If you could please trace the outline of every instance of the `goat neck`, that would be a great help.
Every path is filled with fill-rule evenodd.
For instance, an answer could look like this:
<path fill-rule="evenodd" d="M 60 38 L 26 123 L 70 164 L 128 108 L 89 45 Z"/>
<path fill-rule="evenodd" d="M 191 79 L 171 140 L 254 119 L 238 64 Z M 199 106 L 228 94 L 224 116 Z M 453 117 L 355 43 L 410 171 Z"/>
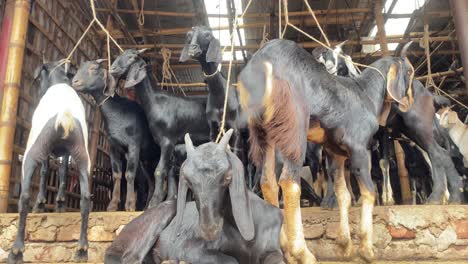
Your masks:
<path fill-rule="evenodd" d="M 209 91 L 211 95 L 218 94 L 224 96 L 226 87 L 226 80 L 222 75 L 220 71 L 218 73 L 218 68 L 219 64 L 214 62 L 212 62 L 200 61 L 203 73 L 206 75 L 205 80 L 207 84 Z"/>
<path fill-rule="evenodd" d="M 145 77 L 142 81 L 135 86 L 135 92 L 138 97 L 140 101 L 142 106 L 146 113 L 147 113 L 151 112 L 149 110 L 153 109 L 159 105 L 155 104 L 153 99 L 155 94 L 160 92 L 160 90 L 153 89 L 149 77 Z"/>
<path fill-rule="evenodd" d="M 71 85 L 70 79 L 69 79 L 67 75 L 60 71 L 60 69 L 53 70 L 55 71 L 50 72 L 48 80 L 49 84 L 49 87 L 58 84 L 65 83 L 69 85 Z"/>
<path fill-rule="evenodd" d="M 386 87 L 386 79 L 377 71 L 370 68 L 366 68 L 355 80 L 360 89 L 359 90 L 361 97 L 365 100 L 369 100 L 373 113 L 377 116 L 381 113 L 386 95 L 387 94 Z M 390 63 L 386 63 L 387 59 L 386 61 L 380 60 L 372 64 L 372 66 L 380 70 L 384 75 L 388 70 Z"/>

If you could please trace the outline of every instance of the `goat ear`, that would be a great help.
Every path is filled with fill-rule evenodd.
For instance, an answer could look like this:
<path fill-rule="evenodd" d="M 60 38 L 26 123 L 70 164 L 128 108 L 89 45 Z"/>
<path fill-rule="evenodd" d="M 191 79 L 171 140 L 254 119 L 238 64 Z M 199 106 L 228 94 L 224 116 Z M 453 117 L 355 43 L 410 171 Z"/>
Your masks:
<path fill-rule="evenodd" d="M 140 83 L 143 79 L 147 77 L 147 73 L 146 70 L 145 65 L 141 65 L 140 63 L 134 63 L 129 70 L 124 87 L 128 89 Z"/>
<path fill-rule="evenodd" d="M 104 78 L 105 86 L 103 90 L 103 93 L 106 97 L 107 96 L 113 97 L 115 95 L 116 85 L 116 81 L 114 77 L 105 70 L 104 71 Z"/>
<path fill-rule="evenodd" d="M 232 211 L 236 224 L 243 238 L 248 241 L 252 240 L 254 238 L 255 234 L 254 222 L 249 198 L 244 176 L 244 168 L 242 163 L 237 156 L 230 151 L 226 151 L 231 165 L 232 180 L 229 186 L 229 191 L 231 203 Z"/>
<path fill-rule="evenodd" d="M 184 170 L 185 162 L 181 165 L 180 172 L 180 176 L 178 189 L 177 200 L 177 212 L 175 218 L 175 225 L 173 237 L 177 236 L 177 235 L 179 228 L 182 223 L 185 208 L 188 189 L 183 171 Z"/>
<path fill-rule="evenodd" d="M 179 60 L 179 62 L 186 62 L 190 57 L 188 53 L 188 51 L 190 43 L 186 43 L 181 53 Z"/>
<path fill-rule="evenodd" d="M 406 91 L 405 83 L 402 76 L 401 64 L 392 63 L 389 68 L 387 75 L 387 92 L 389 96 L 399 104 L 399 108 L 401 112 L 406 112 L 410 109 L 411 105 L 410 103 L 410 99 L 405 95 Z"/>
<path fill-rule="evenodd" d="M 221 53 L 220 44 L 219 40 L 213 37 L 210 42 L 207 52 L 206 57 L 206 61 L 209 62 L 221 63 L 222 59 Z"/>

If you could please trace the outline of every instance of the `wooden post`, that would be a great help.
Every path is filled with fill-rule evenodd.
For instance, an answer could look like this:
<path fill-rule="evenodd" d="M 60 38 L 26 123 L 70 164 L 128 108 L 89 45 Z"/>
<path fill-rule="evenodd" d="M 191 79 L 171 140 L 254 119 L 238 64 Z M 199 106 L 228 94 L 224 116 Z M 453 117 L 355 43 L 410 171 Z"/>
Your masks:
<path fill-rule="evenodd" d="M 10 37 L 7 64 L 5 75 L 4 88 L 4 93 L 2 103 L 2 110 L 0 114 L 0 214 L 7 211 L 11 169 L 13 154 L 13 147 L 16 124 L 18 100 L 20 89 L 20 85 L 22 74 L 23 59 L 26 39 L 26 35 L 29 22 L 30 6 L 30 0 L 16 0 L 14 8 L 13 20 Z"/>
<path fill-rule="evenodd" d="M 402 199 L 402 203 L 405 204 L 411 204 L 412 202 L 412 195 L 410 187 L 409 174 L 407 169 L 405 165 L 405 155 L 403 150 L 401 146 L 397 140 L 394 140 L 395 153 L 397 161 L 398 171 L 399 176 L 400 180 L 400 184 Z"/>
<path fill-rule="evenodd" d="M 388 56 L 389 54 L 385 30 L 385 24 L 384 19 L 382 13 L 382 8 L 383 8 L 382 4 L 382 0 L 375 0 L 374 13 L 377 27 L 378 31 L 378 35 L 380 43 L 381 50 L 383 56 Z"/>
<path fill-rule="evenodd" d="M 468 1 L 464 0 L 451 0 L 450 4 L 454 19 L 455 23 L 456 32 L 458 37 L 458 44 L 461 55 L 462 64 L 464 68 L 465 86 L 467 93 L 468 91 L 468 82 L 467 84 L 468 78 L 468 31 L 467 27 L 468 19 Z"/>
<path fill-rule="evenodd" d="M 2 22 L 2 26 L 0 36 L 0 102 L 2 101 L 4 88 L 5 72 L 7 63 L 8 55 L 8 47 L 9 43 L 12 24 L 14 10 L 14 6 L 15 0 L 7 0 L 5 7 L 4 14 Z"/>

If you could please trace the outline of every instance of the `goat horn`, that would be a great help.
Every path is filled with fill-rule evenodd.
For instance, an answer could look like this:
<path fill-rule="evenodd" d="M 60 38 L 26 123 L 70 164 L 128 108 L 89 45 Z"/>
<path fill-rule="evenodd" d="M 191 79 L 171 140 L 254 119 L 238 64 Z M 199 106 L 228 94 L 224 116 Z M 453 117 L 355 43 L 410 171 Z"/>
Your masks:
<path fill-rule="evenodd" d="M 42 51 L 42 56 L 43 64 L 46 64 L 48 62 L 45 56 L 45 51 Z"/>
<path fill-rule="evenodd" d="M 335 47 L 341 48 L 349 41 L 347 40 L 344 41 L 336 45 Z"/>
<path fill-rule="evenodd" d="M 185 144 L 187 155 L 188 156 L 195 151 L 192 141 L 189 135 L 189 133 L 186 133 L 184 138 Z"/>
<path fill-rule="evenodd" d="M 218 145 L 221 149 L 226 150 L 228 144 L 231 137 L 233 133 L 233 129 L 229 129 L 224 135 L 221 139 Z"/>
<path fill-rule="evenodd" d="M 99 64 L 108 60 L 109 59 L 98 59 L 95 61 Z"/>
<path fill-rule="evenodd" d="M 136 52 L 139 54 L 141 54 L 145 52 L 151 48 L 144 48 L 139 50 Z"/>
<path fill-rule="evenodd" d="M 411 42 L 406 43 L 402 49 L 401 54 L 400 52 L 400 56 L 401 58 L 405 58 L 407 53 L 408 48 L 410 47 L 413 42 L 414 41 L 409 41 Z"/>

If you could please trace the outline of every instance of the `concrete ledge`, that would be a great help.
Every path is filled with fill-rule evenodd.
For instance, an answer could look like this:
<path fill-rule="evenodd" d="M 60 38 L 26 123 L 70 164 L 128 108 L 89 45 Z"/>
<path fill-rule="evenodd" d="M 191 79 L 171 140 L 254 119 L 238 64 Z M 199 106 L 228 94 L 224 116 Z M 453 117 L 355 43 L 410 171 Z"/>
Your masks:
<path fill-rule="evenodd" d="M 461 262 L 468 260 L 468 206 L 406 206 L 376 207 L 374 211 L 374 243 L 377 259 L 384 261 L 405 261 L 412 263 L 419 260 L 425 260 L 430 262 L 439 261 Z M 47 214 L 29 214 L 27 225 L 27 238 L 24 259 L 27 262 L 43 263 L 58 262 L 62 263 L 73 262 L 73 255 L 76 247 L 79 234 L 80 217 L 79 213 Z M 340 261 L 340 249 L 335 242 L 339 220 L 338 211 L 326 211 L 319 208 L 303 208 L 303 218 L 305 234 L 309 247 L 320 261 Z M 115 237 L 117 231 L 141 213 L 116 212 L 112 213 L 99 212 L 90 214 L 88 237 L 90 242 L 89 257 L 89 262 L 98 263 L 103 261 L 103 253 Z M 0 214 L 0 262 L 4 261 L 3 257 L 8 253 L 17 232 L 17 214 Z M 357 249 L 358 244 L 359 208 L 353 208 L 350 215 L 352 238 Z"/>

